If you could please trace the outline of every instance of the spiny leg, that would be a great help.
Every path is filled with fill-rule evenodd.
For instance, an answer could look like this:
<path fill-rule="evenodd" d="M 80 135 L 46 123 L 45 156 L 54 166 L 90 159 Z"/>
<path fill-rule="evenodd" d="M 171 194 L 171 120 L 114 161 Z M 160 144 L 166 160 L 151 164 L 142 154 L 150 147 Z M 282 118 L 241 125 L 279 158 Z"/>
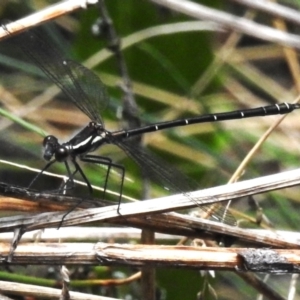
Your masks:
<path fill-rule="evenodd" d="M 121 172 L 121 181 L 117 211 L 119 215 L 120 213 L 120 204 L 121 204 L 123 188 L 125 175 L 125 168 L 121 165 L 113 163 L 111 159 L 107 157 L 98 156 L 92 155 L 87 155 L 81 158 L 81 160 L 85 162 L 95 163 L 108 166 L 108 169 L 106 175 L 104 186 L 104 191 L 103 195 L 105 196 L 105 193 L 107 188 L 109 176 L 110 171 L 112 167 L 119 169 Z"/>
<path fill-rule="evenodd" d="M 111 168 L 112 164 L 113 164 L 111 159 L 107 157 L 98 156 L 92 155 L 87 155 L 83 157 L 81 157 L 81 159 L 82 161 L 90 163 L 95 163 L 108 166 L 108 168 L 106 174 L 105 181 L 103 189 L 103 199 L 105 199 L 105 195 L 107 187 L 109 175 Z"/>
<path fill-rule="evenodd" d="M 65 191 L 69 189 L 73 189 L 74 187 L 74 177 L 77 172 L 77 170 L 75 170 L 72 174 L 69 165 L 67 161 L 64 162 L 68 175 L 68 177 L 67 181 L 63 182 L 59 188 L 59 193 L 61 190 L 64 195 L 65 193 Z M 68 185 L 70 182 L 71 184 L 71 185 L 69 188 Z"/>
<path fill-rule="evenodd" d="M 74 176 L 78 171 L 86 183 L 88 187 L 90 193 L 92 196 L 93 191 L 92 187 L 84 173 L 81 168 L 77 162 L 75 158 L 73 158 L 72 161 L 75 167 L 75 171 L 71 174 L 71 172 L 68 164 L 66 161 L 65 163 L 69 177 L 68 181 L 70 180 L 74 185 Z M 75 205 L 63 216 L 61 221 L 58 227 L 58 229 L 62 226 L 63 222 L 67 215 L 77 208 L 85 199 L 83 197 L 80 201 Z"/>
<path fill-rule="evenodd" d="M 34 178 L 30 183 L 28 187 L 28 189 L 31 188 L 31 187 L 36 181 L 43 173 L 44 172 L 54 163 L 57 161 L 55 159 L 53 160 L 46 164 L 46 165 Z"/>

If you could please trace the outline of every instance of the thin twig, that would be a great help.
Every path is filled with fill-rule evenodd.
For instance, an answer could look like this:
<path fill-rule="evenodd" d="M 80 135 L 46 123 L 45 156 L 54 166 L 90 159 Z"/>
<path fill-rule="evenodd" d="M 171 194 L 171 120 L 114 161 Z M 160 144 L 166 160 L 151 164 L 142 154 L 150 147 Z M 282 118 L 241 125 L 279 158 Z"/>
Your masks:
<path fill-rule="evenodd" d="M 254 9 L 265 12 L 271 15 L 276 17 L 281 18 L 294 23 L 300 25 L 299 11 L 296 10 L 291 8 L 271 1 L 265 0 L 232 0 L 248 7 Z"/>
<path fill-rule="evenodd" d="M 0 281 L 0 291 L 4 292 L 8 294 L 24 296 L 30 296 L 41 299 L 41 298 L 46 299 L 59 299 L 61 291 L 57 289 L 46 287 L 42 287 L 37 285 L 33 285 L 13 282 L 4 281 Z M 108 297 L 100 296 L 76 292 L 70 292 L 71 298 L 73 300 L 120 300 L 120 299 Z"/>
<path fill-rule="evenodd" d="M 300 174 L 299 170 L 295 170 L 274 175 L 262 177 L 246 181 L 190 193 L 190 198 L 185 195 L 178 195 L 133 203 L 123 204 L 121 208 L 121 216 L 117 212 L 117 206 L 81 210 L 72 212 L 64 219 L 63 226 L 71 226 L 98 221 L 107 221 L 111 222 L 131 224 L 130 218 L 133 218 L 137 223 L 133 226 L 144 228 L 152 228 L 160 232 L 172 232 L 171 222 L 166 214 L 163 218 L 160 215 L 154 222 L 156 229 L 152 223 L 150 214 L 192 207 L 196 207 L 195 198 L 200 203 L 205 203 L 209 204 L 218 201 L 225 201 L 251 195 L 295 185 L 300 183 Z M 213 232 L 214 224 L 221 227 L 214 232 L 231 235 L 245 240 L 263 243 L 277 247 L 296 246 L 295 241 L 285 240 L 275 235 L 256 235 L 256 239 L 253 233 L 247 234 L 241 229 L 234 226 L 230 226 L 220 223 L 182 215 L 180 218 L 187 218 L 181 226 L 182 234 L 196 236 L 202 231 Z M 26 231 L 52 227 L 56 227 L 61 223 L 61 219 L 66 213 L 43 213 L 39 215 L 6 217 L 1 218 L 0 231 L 11 231 L 17 228 L 21 227 Z M 142 215 L 146 215 L 144 222 L 141 222 Z M 167 223 L 161 225 L 159 219 Z M 179 216 L 177 215 L 177 225 L 179 220 Z M 178 235 L 178 231 L 173 233 Z"/>
<path fill-rule="evenodd" d="M 96 4 L 98 0 L 69 0 L 65 1 L 62 1 L 39 11 L 24 18 L 20 19 L 16 22 L 10 23 L 7 27 L 8 32 L 2 28 L 0 28 L 0 40 L 8 36 L 9 31 L 9 35 L 18 34 L 33 27 L 38 26 L 46 22 L 67 14 L 69 14 L 79 9 L 87 8 L 88 5 L 92 5 Z"/>
<path fill-rule="evenodd" d="M 218 10 L 210 8 L 200 4 L 185 0 L 149 0 L 160 5 L 167 7 L 171 9 L 198 19 L 213 21 L 219 24 L 224 26 L 224 29 L 227 28 L 264 40 L 271 42 L 283 44 L 283 45 L 293 47 L 300 49 L 300 40 L 299 36 L 291 34 L 286 33 L 263 25 L 258 24 L 249 20 L 232 15 L 228 13 L 222 12 Z"/>

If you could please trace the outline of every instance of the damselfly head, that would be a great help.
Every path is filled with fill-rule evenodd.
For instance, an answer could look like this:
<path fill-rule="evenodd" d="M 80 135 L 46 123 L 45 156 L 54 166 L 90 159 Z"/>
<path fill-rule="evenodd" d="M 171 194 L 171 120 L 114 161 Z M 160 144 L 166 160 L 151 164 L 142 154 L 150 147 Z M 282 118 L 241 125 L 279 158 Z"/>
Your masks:
<path fill-rule="evenodd" d="M 45 160 L 50 161 L 53 156 L 57 150 L 58 146 L 59 146 L 58 139 L 55 137 L 51 135 L 47 136 L 46 136 L 43 141 L 44 150 L 44 154 L 43 156 Z"/>

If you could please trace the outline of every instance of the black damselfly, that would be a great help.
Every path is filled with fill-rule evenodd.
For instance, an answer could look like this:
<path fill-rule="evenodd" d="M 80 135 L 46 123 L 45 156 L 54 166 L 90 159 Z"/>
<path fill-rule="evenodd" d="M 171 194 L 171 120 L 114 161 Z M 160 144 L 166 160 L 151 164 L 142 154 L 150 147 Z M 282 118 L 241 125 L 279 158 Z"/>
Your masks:
<path fill-rule="evenodd" d="M 84 173 L 76 160 L 78 157 L 81 161 L 106 165 L 108 166 L 104 189 L 105 190 L 111 166 L 122 170 L 122 178 L 118 210 L 119 211 L 125 171 L 123 167 L 112 162 L 110 158 L 89 154 L 105 144 L 113 144 L 118 146 L 126 152 L 130 157 L 136 161 L 149 178 L 161 182 L 175 192 L 184 193 L 191 191 L 194 187 L 180 172 L 151 156 L 139 148 L 135 147 L 128 141 L 130 137 L 169 128 L 199 123 L 211 122 L 290 113 L 295 109 L 300 109 L 300 105 L 284 103 L 272 105 L 251 109 L 221 113 L 201 115 L 197 117 L 158 123 L 134 129 L 114 131 L 109 131 L 105 129 L 100 113 L 107 105 L 109 98 L 104 85 L 99 78 L 91 71 L 80 64 L 64 58 L 54 47 L 50 45 L 42 35 L 38 32 L 31 30 L 13 38 L 15 44 L 23 50 L 27 55 L 52 81 L 56 83 L 70 100 L 84 113 L 90 118 L 91 122 L 68 142 L 60 144 L 57 138 L 51 135 L 44 138 L 44 157 L 48 162 L 41 172 L 46 171 L 55 161 L 64 162 L 71 182 L 76 172 L 80 173 L 92 194 L 92 187 Z M 68 162 L 68 158 L 74 164 L 75 170 L 72 174 Z M 214 217 L 224 222 L 224 215 Z M 198 206 L 206 203 L 197 203 Z"/>

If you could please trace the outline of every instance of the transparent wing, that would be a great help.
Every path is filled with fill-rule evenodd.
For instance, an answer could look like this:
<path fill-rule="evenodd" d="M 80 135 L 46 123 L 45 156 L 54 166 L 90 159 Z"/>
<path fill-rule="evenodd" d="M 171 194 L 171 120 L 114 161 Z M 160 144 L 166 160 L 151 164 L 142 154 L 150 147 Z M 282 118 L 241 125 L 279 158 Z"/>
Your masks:
<path fill-rule="evenodd" d="M 199 184 L 188 178 L 177 169 L 156 157 L 151 152 L 151 156 L 143 149 L 139 147 L 135 147 L 132 142 L 123 140 L 122 142 L 114 141 L 114 143 L 122 149 L 130 157 L 138 164 L 144 174 L 151 180 L 159 184 L 168 188 L 172 192 L 185 194 L 188 199 L 192 200 L 202 211 L 206 213 L 214 219 L 227 224 L 230 225 L 236 226 L 236 221 L 233 215 L 223 205 L 218 203 L 218 205 L 212 204 L 209 205 L 194 198 L 189 195 L 189 192 L 199 189 Z"/>
<path fill-rule="evenodd" d="M 22 49 L 32 62 L 37 66 L 57 85 L 76 106 L 92 120 L 102 124 L 102 121 L 100 113 L 105 109 L 109 99 L 106 89 L 104 85 L 96 74 L 82 65 L 71 60 L 65 59 L 62 54 L 49 43 L 47 41 L 47 37 L 38 30 L 29 30 L 17 36 L 12 37 L 11 39 L 15 46 Z"/>

